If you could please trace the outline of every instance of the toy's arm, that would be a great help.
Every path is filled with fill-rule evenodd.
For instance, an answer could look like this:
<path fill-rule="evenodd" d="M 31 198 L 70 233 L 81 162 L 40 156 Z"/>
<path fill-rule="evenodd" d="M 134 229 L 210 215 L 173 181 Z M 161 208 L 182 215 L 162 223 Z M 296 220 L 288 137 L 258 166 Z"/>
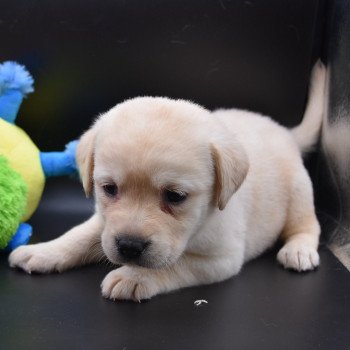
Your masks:
<path fill-rule="evenodd" d="M 0 65 L 0 117 L 12 124 L 14 124 L 19 108 L 24 97 L 33 91 L 33 78 L 25 68 L 25 67 L 14 62 L 8 61 Z"/>
<path fill-rule="evenodd" d="M 58 176 L 67 175 L 73 174 L 77 172 L 76 157 L 76 148 L 79 141 L 73 141 L 66 145 L 65 151 L 61 152 L 40 152 L 40 157 L 43 170 L 46 177 Z"/>
<path fill-rule="evenodd" d="M 0 116 L 5 120 L 10 123 L 14 124 L 23 96 L 21 92 L 16 90 L 7 90 L 7 91 L 3 93 L 0 97 Z"/>

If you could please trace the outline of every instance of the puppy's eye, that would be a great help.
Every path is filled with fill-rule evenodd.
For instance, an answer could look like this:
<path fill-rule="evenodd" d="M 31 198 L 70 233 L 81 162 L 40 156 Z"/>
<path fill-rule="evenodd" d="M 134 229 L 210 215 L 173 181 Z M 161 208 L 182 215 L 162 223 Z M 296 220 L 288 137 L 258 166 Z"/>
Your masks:
<path fill-rule="evenodd" d="M 181 203 L 187 199 L 188 194 L 184 192 L 172 190 L 165 190 L 163 193 L 164 200 L 168 203 L 173 205 L 177 205 Z"/>
<path fill-rule="evenodd" d="M 115 197 L 118 193 L 118 188 L 116 184 L 106 184 L 102 186 L 102 187 L 105 193 L 108 197 Z"/>

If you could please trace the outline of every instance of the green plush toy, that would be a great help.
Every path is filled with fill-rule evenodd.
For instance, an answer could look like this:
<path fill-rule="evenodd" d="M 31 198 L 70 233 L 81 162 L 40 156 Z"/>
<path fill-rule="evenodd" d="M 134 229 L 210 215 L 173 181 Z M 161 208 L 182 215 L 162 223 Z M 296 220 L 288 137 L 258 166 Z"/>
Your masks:
<path fill-rule="evenodd" d="M 4 156 L 0 156 L 0 209 L 1 207 L 0 216 L 0 225 L 1 229 L 0 242 L 0 248 L 5 248 L 12 237 L 14 232 L 16 232 L 19 223 L 25 212 L 27 202 L 26 200 L 28 192 L 27 185 L 22 176 L 11 168 L 7 160 Z"/>
<path fill-rule="evenodd" d="M 18 246 L 27 243 L 32 233 L 32 227 L 26 223 L 38 206 L 44 187 L 46 177 L 72 174 L 77 171 L 75 157 L 77 141 L 73 141 L 66 146 L 66 150 L 62 152 L 40 152 L 27 134 L 20 128 L 14 124 L 21 103 L 24 96 L 33 91 L 33 79 L 24 67 L 14 62 L 6 62 L 0 65 L 0 249 L 12 250 Z"/>

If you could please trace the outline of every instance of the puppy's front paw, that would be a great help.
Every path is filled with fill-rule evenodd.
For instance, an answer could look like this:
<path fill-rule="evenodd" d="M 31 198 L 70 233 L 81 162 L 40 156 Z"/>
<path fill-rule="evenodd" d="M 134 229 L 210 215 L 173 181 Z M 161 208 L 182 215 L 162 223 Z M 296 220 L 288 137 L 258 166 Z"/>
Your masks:
<path fill-rule="evenodd" d="M 114 300 L 131 300 L 140 302 L 141 300 L 148 299 L 159 293 L 156 281 L 150 276 L 146 272 L 142 274 L 131 267 L 124 266 L 112 271 L 106 276 L 101 285 L 102 291 L 102 295 L 106 298 Z"/>
<path fill-rule="evenodd" d="M 293 270 L 302 271 L 313 270 L 318 266 L 320 261 L 318 252 L 315 248 L 303 243 L 304 242 L 297 241 L 293 242 L 293 241 L 285 244 L 282 248 L 277 255 L 277 260 L 286 268 L 295 269 Z"/>
<path fill-rule="evenodd" d="M 64 259 L 61 255 L 56 252 L 46 243 L 39 244 L 22 246 L 19 247 L 12 252 L 9 257 L 9 263 L 11 267 L 17 267 L 22 269 L 28 273 L 36 272 L 39 273 L 48 273 L 54 271 L 62 271 L 64 268 Z"/>

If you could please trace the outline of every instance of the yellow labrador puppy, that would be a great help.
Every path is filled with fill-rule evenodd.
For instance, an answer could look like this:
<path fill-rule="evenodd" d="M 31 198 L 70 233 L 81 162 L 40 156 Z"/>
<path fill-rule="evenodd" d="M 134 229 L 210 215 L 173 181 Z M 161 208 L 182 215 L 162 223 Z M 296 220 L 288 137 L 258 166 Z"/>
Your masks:
<path fill-rule="evenodd" d="M 63 270 L 100 260 L 103 253 L 112 263 L 122 266 L 110 272 L 102 282 L 102 295 L 108 298 L 140 300 L 179 288 L 222 281 L 238 273 L 245 262 L 256 257 L 274 244 L 280 235 L 286 242 L 276 257 L 284 267 L 302 271 L 311 270 L 319 265 L 318 245 L 320 228 L 315 214 L 311 181 L 303 165 L 301 154 L 311 148 L 317 141 L 322 119 L 325 69 L 320 63 L 315 66 L 312 77 L 309 101 L 303 121 L 298 127 L 288 130 L 267 117 L 243 110 L 219 110 L 212 113 L 202 107 L 186 101 L 147 97 L 131 99 L 118 105 L 100 117 L 82 137 L 77 152 L 78 161 L 84 188 L 88 195 L 94 190 L 97 211 L 89 220 L 50 242 L 18 247 L 9 257 L 10 265 L 31 272 L 46 273 Z M 96 254 L 96 245 L 101 245 L 100 254 Z"/>

